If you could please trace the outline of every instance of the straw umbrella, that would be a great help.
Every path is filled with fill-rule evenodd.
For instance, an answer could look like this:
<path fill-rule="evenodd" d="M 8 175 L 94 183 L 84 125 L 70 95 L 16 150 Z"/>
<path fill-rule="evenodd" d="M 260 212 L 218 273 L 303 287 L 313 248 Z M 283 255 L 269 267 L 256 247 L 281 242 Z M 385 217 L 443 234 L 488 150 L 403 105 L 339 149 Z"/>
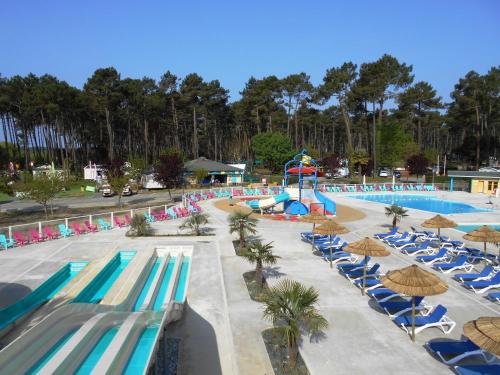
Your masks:
<path fill-rule="evenodd" d="M 427 228 L 437 228 L 438 230 L 438 234 L 439 244 L 441 248 L 441 244 L 440 229 L 443 228 L 452 228 L 457 226 L 457 224 L 453 221 L 446 218 L 438 214 L 430 219 L 427 220 L 423 222 L 421 226 Z"/>
<path fill-rule="evenodd" d="M 363 272 L 362 290 L 362 295 L 364 295 L 365 288 L 366 282 L 366 269 L 367 265 L 366 258 L 368 256 L 377 257 L 390 255 L 390 253 L 384 246 L 368 237 L 365 237 L 364 239 L 349 244 L 344 250 L 347 252 L 362 255 L 365 257 Z"/>
<path fill-rule="evenodd" d="M 314 249 L 315 240 L 315 236 L 314 231 L 316 224 L 320 224 L 324 222 L 329 220 L 329 219 L 322 215 L 314 214 L 310 214 L 302 217 L 300 220 L 301 221 L 314 224 L 313 225 L 312 248 L 312 252 Z"/>
<path fill-rule="evenodd" d="M 382 284 L 386 287 L 398 293 L 404 294 L 412 297 L 412 341 L 415 341 L 415 296 L 429 296 L 441 294 L 448 290 L 448 285 L 435 275 L 415 265 L 411 265 L 402 269 L 391 271 L 381 278 Z"/>
<path fill-rule="evenodd" d="M 471 232 L 470 232 L 463 236 L 464 239 L 475 242 L 484 242 L 484 255 L 486 258 L 487 248 L 487 243 L 496 243 L 500 242 L 500 232 L 497 231 L 485 225 L 484 225 L 479 228 Z"/>
<path fill-rule="evenodd" d="M 463 327 L 464 335 L 481 348 L 496 355 L 500 355 L 500 317 L 480 317 L 479 319 L 467 322 Z"/>
<path fill-rule="evenodd" d="M 330 245 L 330 268 L 332 268 L 332 235 L 343 234 L 350 232 L 347 228 L 337 223 L 332 220 L 328 220 L 313 230 L 313 234 L 320 234 L 329 235 Z"/>

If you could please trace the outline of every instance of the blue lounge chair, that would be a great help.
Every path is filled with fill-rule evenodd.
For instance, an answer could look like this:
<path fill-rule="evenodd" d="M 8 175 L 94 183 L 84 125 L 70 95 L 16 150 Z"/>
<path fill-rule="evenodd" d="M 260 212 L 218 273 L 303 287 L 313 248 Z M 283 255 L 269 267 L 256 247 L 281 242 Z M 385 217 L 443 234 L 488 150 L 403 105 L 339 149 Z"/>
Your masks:
<path fill-rule="evenodd" d="M 416 246 L 417 236 L 415 235 L 410 235 L 409 238 L 400 240 L 392 241 L 390 242 L 390 246 L 394 247 L 398 249 L 401 249 L 405 247 Z"/>
<path fill-rule="evenodd" d="M 368 276 L 365 280 L 365 289 L 368 290 L 375 289 L 383 285 L 381 281 L 378 277 L 372 277 Z M 362 277 L 360 278 L 354 279 L 354 285 L 361 289 L 362 287 L 363 281 Z"/>
<path fill-rule="evenodd" d="M 371 259 L 372 258 L 368 256 L 368 257 L 362 259 L 359 263 L 351 264 L 341 264 L 337 265 L 338 270 L 341 271 L 345 271 L 363 267 L 365 263 L 365 259 L 366 260 L 367 265 Z"/>
<path fill-rule="evenodd" d="M 460 375 L 496 375 L 500 374 L 500 364 L 487 364 L 483 365 L 473 365 L 455 366 L 455 371 Z"/>
<path fill-rule="evenodd" d="M 401 251 L 403 253 L 410 256 L 415 256 L 423 253 L 430 254 L 435 250 L 430 245 L 430 241 L 427 240 L 415 246 L 411 246 L 402 248 Z"/>
<path fill-rule="evenodd" d="M 330 254 L 327 254 L 323 255 L 323 259 L 326 261 L 330 262 L 331 260 L 332 264 L 333 264 L 344 261 L 348 261 L 351 263 L 357 262 L 358 258 L 356 255 L 342 251 L 338 251 L 331 254 L 333 255 L 330 258 Z"/>
<path fill-rule="evenodd" d="M 0 234 L 0 245 L 6 250 L 9 248 L 13 247 L 15 242 L 14 241 L 12 238 L 7 238 L 4 234 Z"/>
<path fill-rule="evenodd" d="M 492 301 L 495 302 L 500 302 L 500 292 L 491 292 L 493 293 L 489 293 L 487 297 Z"/>
<path fill-rule="evenodd" d="M 376 300 L 381 302 L 389 300 L 393 298 L 401 296 L 400 295 L 400 294 L 395 292 L 388 288 L 377 288 L 367 291 L 368 295 Z"/>
<path fill-rule="evenodd" d="M 438 340 L 426 342 L 426 348 L 440 358 L 442 362 L 448 365 L 454 364 L 466 358 L 473 356 L 481 356 L 486 362 L 490 362 L 494 360 L 495 356 L 481 349 L 475 344 L 469 340 L 461 341 L 441 341 Z"/>
<path fill-rule="evenodd" d="M 443 305 L 438 305 L 429 315 L 425 316 L 415 316 L 415 334 L 417 334 L 423 330 L 427 328 L 433 327 L 437 327 L 441 329 L 445 334 L 449 334 L 452 331 L 456 324 L 457 323 L 453 321 L 446 316 L 447 309 Z M 394 322 L 407 332 L 409 335 L 412 329 L 412 320 L 411 316 L 406 315 L 402 315 L 395 318 Z M 445 327 L 449 327 L 446 330 Z"/>
<path fill-rule="evenodd" d="M 360 268 L 352 270 L 346 271 L 339 271 L 350 280 L 352 281 L 353 280 L 363 276 L 363 268 L 359 269 Z M 372 267 L 366 270 L 365 276 L 368 277 L 374 277 L 378 275 L 378 271 L 380 267 L 380 264 L 376 263 L 372 266 Z"/>
<path fill-rule="evenodd" d="M 467 256 L 463 255 L 462 255 L 458 257 L 457 257 L 455 261 L 447 263 L 435 263 L 432 265 L 432 269 L 433 268 L 440 271 L 444 273 L 449 273 L 453 271 L 463 269 L 467 272 L 469 272 L 473 269 L 473 265 L 467 262 Z"/>
<path fill-rule="evenodd" d="M 419 231 L 414 227 L 411 226 L 410 229 L 412 230 L 412 234 L 417 235 L 419 237 L 427 237 L 434 234 L 430 231 Z"/>
<path fill-rule="evenodd" d="M 408 232 L 405 232 L 400 235 L 401 236 L 387 237 L 381 240 L 383 241 L 390 245 L 395 242 L 405 240 L 406 240 L 411 237 L 410 236 Z"/>
<path fill-rule="evenodd" d="M 73 230 L 67 227 L 63 224 L 59 224 L 58 226 L 58 230 L 59 230 L 61 236 L 64 238 L 71 236 L 74 234 Z"/>
<path fill-rule="evenodd" d="M 98 224 L 100 228 L 100 230 L 109 230 L 111 229 L 111 225 L 110 223 L 105 221 L 101 218 L 98 219 Z"/>
<path fill-rule="evenodd" d="M 378 304 L 391 318 L 399 316 L 408 312 L 412 310 L 412 299 L 408 300 L 402 299 L 404 300 L 390 301 L 377 301 Z M 423 303 L 424 297 L 418 296 L 420 297 L 415 297 L 415 309 L 420 311 L 425 309 L 427 312 L 431 311 L 432 307 Z"/>
<path fill-rule="evenodd" d="M 391 229 L 392 230 L 386 233 L 379 233 L 372 235 L 376 238 L 381 239 L 389 236 L 393 236 L 397 234 L 398 232 L 398 227 L 395 227 Z"/>
<path fill-rule="evenodd" d="M 464 286 L 473 290 L 476 294 L 481 294 L 491 289 L 496 288 L 500 288 L 500 272 L 497 272 L 492 278 L 488 280 L 476 281 L 467 281 L 462 284 Z"/>
<path fill-rule="evenodd" d="M 467 273 L 457 274 L 452 277 L 461 282 L 468 281 L 477 281 L 485 279 L 487 279 L 493 271 L 494 270 L 493 266 L 489 265 L 486 265 L 481 272 L 472 274 L 471 273 Z"/>
<path fill-rule="evenodd" d="M 418 256 L 417 255 L 416 260 L 427 264 L 432 264 L 437 261 L 444 260 L 448 259 L 447 250 L 446 248 L 442 248 L 440 249 L 439 249 L 438 253 L 434 255 L 430 255 Z"/>

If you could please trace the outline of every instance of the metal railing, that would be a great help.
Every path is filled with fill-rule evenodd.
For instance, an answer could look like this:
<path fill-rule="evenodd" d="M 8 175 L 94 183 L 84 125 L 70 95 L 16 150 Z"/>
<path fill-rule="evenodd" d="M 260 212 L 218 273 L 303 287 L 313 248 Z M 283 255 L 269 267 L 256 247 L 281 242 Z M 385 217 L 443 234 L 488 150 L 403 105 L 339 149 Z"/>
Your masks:
<path fill-rule="evenodd" d="M 444 191 L 449 190 L 449 183 L 398 183 L 394 184 L 390 183 L 369 183 L 367 184 L 323 184 L 319 186 L 319 190 L 323 192 L 348 193 L 359 193 L 382 192 L 399 192 L 403 191 L 410 192 L 421 192 Z"/>

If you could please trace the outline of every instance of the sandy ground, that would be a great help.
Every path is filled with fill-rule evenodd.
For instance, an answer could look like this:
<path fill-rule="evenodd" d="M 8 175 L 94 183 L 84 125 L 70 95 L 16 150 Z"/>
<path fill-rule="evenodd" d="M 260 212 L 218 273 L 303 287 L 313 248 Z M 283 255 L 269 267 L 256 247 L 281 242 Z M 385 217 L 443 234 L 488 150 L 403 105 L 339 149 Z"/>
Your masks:
<path fill-rule="evenodd" d="M 350 222 L 359 220 L 364 219 L 366 215 L 361 211 L 350 207 L 345 205 L 341 205 L 337 204 L 337 214 L 334 221 L 343 222 Z M 229 200 L 225 199 L 217 200 L 214 204 L 214 206 L 224 211 L 229 212 L 233 212 L 238 210 L 250 213 L 249 212 L 253 211 L 248 207 L 243 205 L 239 205 L 240 200 L 236 198 L 233 198 L 234 206 L 229 206 Z M 267 214 L 261 215 L 258 213 L 254 213 L 250 216 L 257 218 L 274 219 L 276 215 L 271 215 Z"/>

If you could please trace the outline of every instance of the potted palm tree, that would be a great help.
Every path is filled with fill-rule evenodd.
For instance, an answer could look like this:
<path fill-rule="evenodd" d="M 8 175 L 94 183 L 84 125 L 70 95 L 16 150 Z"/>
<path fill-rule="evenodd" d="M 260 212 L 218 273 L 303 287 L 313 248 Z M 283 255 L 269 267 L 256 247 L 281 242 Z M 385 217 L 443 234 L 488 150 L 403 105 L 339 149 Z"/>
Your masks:
<path fill-rule="evenodd" d="M 407 217 L 407 210 L 402 207 L 395 204 L 392 205 L 388 207 L 385 207 L 385 214 L 388 218 L 392 216 L 392 227 L 395 228 L 398 222 L 400 222 L 403 217 Z"/>
<path fill-rule="evenodd" d="M 229 234 L 238 233 L 239 239 L 239 251 L 242 252 L 245 246 L 246 238 L 249 234 L 256 234 L 256 225 L 258 221 L 257 219 L 250 217 L 251 213 L 245 213 L 239 210 L 229 216 Z"/>
<path fill-rule="evenodd" d="M 316 306 L 318 302 L 319 294 L 317 290 L 312 287 L 307 287 L 297 281 L 286 279 L 281 281 L 275 286 L 271 287 L 268 292 L 264 294 L 262 301 L 264 305 L 263 318 L 270 321 L 274 324 L 276 333 L 286 342 L 288 353 L 288 364 L 290 368 L 295 368 L 297 362 L 298 350 L 298 346 L 300 342 L 302 333 L 307 333 L 309 336 L 320 333 L 328 327 L 328 322 L 320 313 Z"/>
<path fill-rule="evenodd" d="M 263 265 L 267 264 L 271 265 L 276 263 L 279 256 L 272 254 L 272 242 L 265 244 L 259 241 L 256 241 L 251 243 L 247 251 L 242 254 L 251 264 L 256 263 L 255 274 L 255 279 L 258 289 L 261 290 L 263 285 L 263 279 L 262 275 Z"/>
<path fill-rule="evenodd" d="M 181 229 L 189 228 L 196 236 L 200 236 L 202 233 L 201 225 L 202 226 L 208 223 L 208 215 L 203 213 L 194 213 L 185 220 L 180 226 Z"/>

